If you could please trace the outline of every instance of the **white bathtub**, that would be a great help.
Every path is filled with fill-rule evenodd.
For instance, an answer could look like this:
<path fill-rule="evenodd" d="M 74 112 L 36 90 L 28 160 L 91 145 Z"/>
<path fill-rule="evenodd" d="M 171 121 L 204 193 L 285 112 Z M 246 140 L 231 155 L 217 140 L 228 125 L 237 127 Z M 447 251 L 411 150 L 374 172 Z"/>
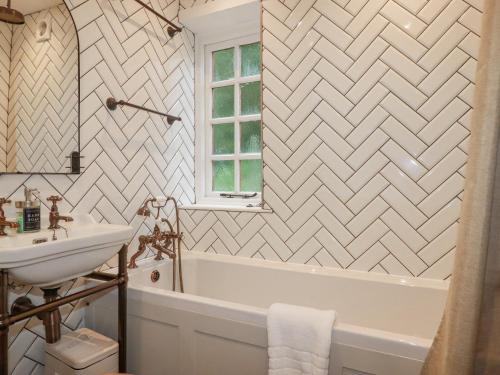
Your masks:
<path fill-rule="evenodd" d="M 129 297 L 128 370 L 136 375 L 255 375 L 267 373 L 267 343 L 266 320 L 267 309 L 274 301 L 337 310 L 338 317 L 332 333 L 333 340 L 330 370 L 330 375 L 409 375 L 418 374 L 437 328 L 444 307 L 448 282 L 401 277 L 289 264 L 226 256 L 189 253 L 183 259 L 186 294 L 171 292 L 171 263 L 167 261 L 158 262 L 151 259 L 139 263 L 139 268 L 130 272 Z M 103 333 L 114 336 L 115 319 L 114 296 L 112 292 L 91 304 L 88 314 L 88 325 Z M 150 274 L 157 269 L 161 276 L 157 283 L 151 282 Z"/>

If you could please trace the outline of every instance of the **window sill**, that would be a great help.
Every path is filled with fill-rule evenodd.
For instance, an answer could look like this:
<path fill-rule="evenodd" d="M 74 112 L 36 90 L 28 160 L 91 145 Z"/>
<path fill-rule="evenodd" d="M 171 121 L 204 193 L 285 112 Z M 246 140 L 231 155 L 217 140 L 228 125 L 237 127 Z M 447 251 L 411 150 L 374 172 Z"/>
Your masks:
<path fill-rule="evenodd" d="M 273 213 L 273 209 L 258 207 L 249 207 L 237 205 L 210 204 L 193 204 L 189 205 L 183 205 L 178 208 L 184 210 L 193 210 L 216 211 L 224 211 L 241 212 L 264 213 Z"/>

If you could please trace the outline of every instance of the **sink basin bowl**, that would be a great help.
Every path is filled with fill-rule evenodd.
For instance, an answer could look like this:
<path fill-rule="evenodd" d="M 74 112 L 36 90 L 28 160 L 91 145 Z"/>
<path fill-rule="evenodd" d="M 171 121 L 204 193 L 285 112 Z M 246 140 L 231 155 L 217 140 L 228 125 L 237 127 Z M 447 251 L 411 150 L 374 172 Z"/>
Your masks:
<path fill-rule="evenodd" d="M 7 237 L 0 237 L 0 269 L 7 269 L 10 277 L 20 283 L 41 287 L 49 287 L 58 285 L 65 281 L 88 274 L 114 256 L 121 249 L 122 245 L 128 243 L 133 235 L 133 228 L 129 226 L 98 223 L 89 215 L 72 215 L 74 222 L 60 224 L 66 228 L 56 230 L 57 241 L 52 240 L 53 231 L 47 229 L 34 233 L 15 234 L 11 231 Z M 48 242 L 34 244 L 33 240 L 44 240 Z"/>

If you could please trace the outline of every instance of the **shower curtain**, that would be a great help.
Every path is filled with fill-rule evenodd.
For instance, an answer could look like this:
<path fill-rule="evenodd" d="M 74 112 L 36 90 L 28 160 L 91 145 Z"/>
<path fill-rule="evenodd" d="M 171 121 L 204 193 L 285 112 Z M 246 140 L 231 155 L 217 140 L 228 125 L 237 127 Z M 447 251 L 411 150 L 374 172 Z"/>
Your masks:
<path fill-rule="evenodd" d="M 442 322 L 423 369 L 422 375 L 465 375 L 474 374 L 500 375 L 500 138 L 500 0 L 484 0 L 484 8 L 482 42 L 478 70 L 475 106 L 472 123 L 465 193 L 461 217 L 455 264 L 447 304 Z"/>

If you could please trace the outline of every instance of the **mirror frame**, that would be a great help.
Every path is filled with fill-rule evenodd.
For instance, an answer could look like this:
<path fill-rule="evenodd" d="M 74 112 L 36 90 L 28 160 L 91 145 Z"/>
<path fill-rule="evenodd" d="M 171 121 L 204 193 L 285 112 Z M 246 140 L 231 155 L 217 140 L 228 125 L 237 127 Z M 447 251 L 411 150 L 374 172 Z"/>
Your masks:
<path fill-rule="evenodd" d="M 80 79 L 81 81 L 80 44 L 79 35 L 75 20 L 73 15 L 69 7 L 68 8 L 67 0 L 63 0 L 63 4 L 67 9 L 69 13 L 75 29 L 77 41 L 77 52 L 78 56 L 77 61 L 77 79 L 78 83 L 77 96 L 77 139 L 78 149 L 77 151 L 81 162 L 82 157 L 81 152 L 81 90 Z M 23 172 L 19 171 L 13 172 L 4 172 L 0 171 L 0 176 L 7 175 L 5 176 L 12 175 L 80 175 L 82 172 L 82 168 L 80 164 L 80 168 L 78 172 L 37 172 L 29 171 Z M 68 168 L 71 169 L 71 160 L 70 164 Z M 69 154 L 66 158 L 70 159 Z"/>

